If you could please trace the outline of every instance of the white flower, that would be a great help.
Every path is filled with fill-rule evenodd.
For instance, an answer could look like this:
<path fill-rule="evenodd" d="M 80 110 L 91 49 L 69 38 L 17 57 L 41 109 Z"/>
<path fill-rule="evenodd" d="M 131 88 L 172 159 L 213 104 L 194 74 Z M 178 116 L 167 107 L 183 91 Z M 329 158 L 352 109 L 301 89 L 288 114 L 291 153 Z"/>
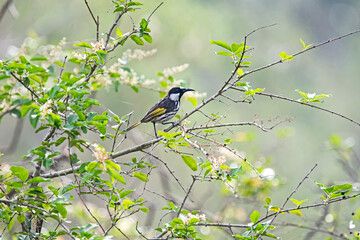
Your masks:
<path fill-rule="evenodd" d="M 190 91 L 186 93 L 186 98 L 202 98 L 206 96 L 207 95 L 206 91 L 205 93 L 201 93 L 194 91 Z"/>
<path fill-rule="evenodd" d="M 217 169 L 221 166 L 225 164 L 226 160 L 225 156 L 223 155 L 217 157 L 213 155 L 212 154 L 209 158 L 209 159 L 213 165 L 215 169 Z"/>
<path fill-rule="evenodd" d="M 101 39 L 101 40 L 95 43 L 91 43 L 92 48 L 93 52 L 95 52 L 99 50 L 102 50 L 104 47 L 104 39 Z"/>
<path fill-rule="evenodd" d="M 95 152 L 93 153 L 93 157 L 95 157 L 99 162 L 103 162 L 108 159 L 108 156 L 103 147 L 97 144 L 92 144 L 93 147 Z"/>
<path fill-rule="evenodd" d="M 154 55 L 157 51 L 157 49 L 153 49 L 148 51 L 145 51 L 140 49 L 136 49 L 134 50 L 128 49 L 123 53 L 122 58 L 119 58 L 118 61 L 124 65 L 125 64 L 129 61 L 136 60 L 141 60 L 145 58 L 146 57 Z"/>
<path fill-rule="evenodd" d="M 82 54 L 79 52 L 75 51 L 73 52 L 74 56 L 75 57 L 79 60 L 85 60 L 87 58 L 87 54 Z"/>
<path fill-rule="evenodd" d="M 191 219 L 195 218 L 201 221 L 206 221 L 206 217 L 205 214 L 198 214 L 194 215 L 190 213 L 186 214 L 188 215 L 182 214 L 180 214 L 179 218 L 186 224 L 188 224 Z"/>
<path fill-rule="evenodd" d="M 48 114 L 52 113 L 52 109 L 51 109 L 53 102 L 50 98 L 48 101 L 47 99 L 47 102 L 41 106 L 39 110 L 40 112 L 40 114 L 42 117 L 43 118 Z"/>
<path fill-rule="evenodd" d="M 169 68 L 163 70 L 164 77 L 166 78 L 175 74 L 181 72 L 185 70 L 189 67 L 189 64 L 184 64 L 182 65 Z"/>

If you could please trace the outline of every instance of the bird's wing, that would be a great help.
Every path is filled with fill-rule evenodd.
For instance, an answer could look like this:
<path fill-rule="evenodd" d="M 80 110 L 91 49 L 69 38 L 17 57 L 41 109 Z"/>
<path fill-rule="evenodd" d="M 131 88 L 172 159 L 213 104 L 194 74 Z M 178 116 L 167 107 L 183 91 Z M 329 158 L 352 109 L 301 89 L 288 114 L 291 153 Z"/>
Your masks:
<path fill-rule="evenodd" d="M 142 122 L 148 122 L 153 120 L 154 118 L 159 116 L 165 113 L 173 111 L 175 107 L 175 103 L 169 99 L 167 98 L 162 98 L 157 104 L 151 108 L 141 121 Z"/>

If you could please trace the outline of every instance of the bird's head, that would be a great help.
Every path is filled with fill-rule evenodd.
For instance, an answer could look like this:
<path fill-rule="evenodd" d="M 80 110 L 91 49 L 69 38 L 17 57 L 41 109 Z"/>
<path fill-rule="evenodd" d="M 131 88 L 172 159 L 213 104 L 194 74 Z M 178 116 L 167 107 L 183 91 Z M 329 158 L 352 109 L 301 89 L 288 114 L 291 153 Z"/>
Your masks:
<path fill-rule="evenodd" d="M 171 100 L 175 101 L 179 101 L 183 94 L 188 91 L 196 91 L 194 90 L 189 88 L 179 87 L 172 87 L 174 88 L 170 89 L 167 95 Z"/>

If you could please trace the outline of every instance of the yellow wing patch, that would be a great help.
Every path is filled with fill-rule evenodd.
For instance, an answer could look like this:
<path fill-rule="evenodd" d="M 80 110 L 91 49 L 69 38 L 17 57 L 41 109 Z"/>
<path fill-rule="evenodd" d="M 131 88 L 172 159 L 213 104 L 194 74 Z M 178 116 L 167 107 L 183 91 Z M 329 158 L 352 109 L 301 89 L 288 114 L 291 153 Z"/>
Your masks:
<path fill-rule="evenodd" d="M 166 109 L 164 108 L 158 108 L 156 109 L 150 113 L 149 114 L 147 119 L 150 119 L 161 115 L 165 113 L 166 111 Z"/>

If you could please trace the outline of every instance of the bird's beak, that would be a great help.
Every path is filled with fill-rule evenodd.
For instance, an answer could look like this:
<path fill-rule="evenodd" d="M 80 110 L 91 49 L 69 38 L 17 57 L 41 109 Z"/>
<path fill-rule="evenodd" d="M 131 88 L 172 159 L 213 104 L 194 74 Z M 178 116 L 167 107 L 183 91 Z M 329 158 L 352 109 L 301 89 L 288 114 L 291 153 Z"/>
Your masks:
<path fill-rule="evenodd" d="M 183 90 L 184 92 L 191 91 L 196 91 L 193 89 L 188 88 Z"/>

